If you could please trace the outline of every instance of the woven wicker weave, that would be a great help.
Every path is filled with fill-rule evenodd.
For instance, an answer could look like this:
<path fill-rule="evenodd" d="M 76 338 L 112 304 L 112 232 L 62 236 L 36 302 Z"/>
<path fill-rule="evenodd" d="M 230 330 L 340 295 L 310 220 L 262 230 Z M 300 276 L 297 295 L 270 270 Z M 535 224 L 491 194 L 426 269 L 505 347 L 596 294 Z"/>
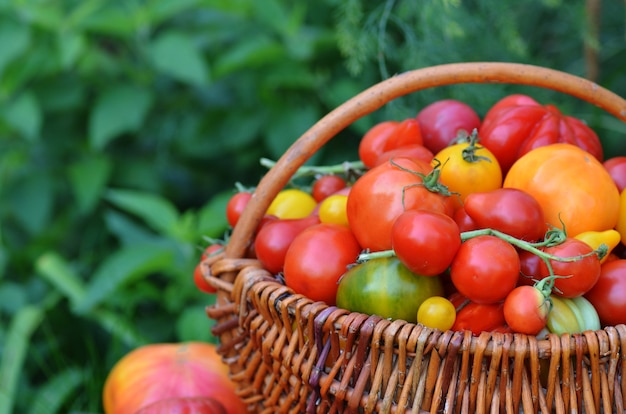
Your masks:
<path fill-rule="evenodd" d="M 216 304 L 206 309 L 208 316 L 216 321 L 212 332 L 220 338 L 219 351 L 228 365 L 241 397 L 249 404 L 250 412 L 269 413 L 338 412 L 395 413 L 414 412 L 477 413 L 491 412 L 594 413 L 624 412 L 626 404 L 626 381 L 621 380 L 626 368 L 626 326 L 620 325 L 582 334 L 557 336 L 553 334 L 543 340 L 520 334 L 484 333 L 476 337 L 467 332 L 442 332 L 399 320 L 393 321 L 347 311 L 309 300 L 281 284 L 255 260 L 243 258 L 255 228 L 272 200 L 301 165 L 325 143 L 356 120 L 376 110 L 395 98 L 427 88 L 463 83 L 505 83 L 529 85 L 552 89 L 585 100 L 626 122 L 626 101 L 611 92 L 581 78 L 557 71 L 528 65 L 504 63 L 459 63 L 432 67 L 408 72 L 383 81 L 351 99 L 323 118 L 294 143 L 262 180 L 232 234 L 224 255 L 207 259 L 203 264 L 205 279 L 218 288 Z"/>

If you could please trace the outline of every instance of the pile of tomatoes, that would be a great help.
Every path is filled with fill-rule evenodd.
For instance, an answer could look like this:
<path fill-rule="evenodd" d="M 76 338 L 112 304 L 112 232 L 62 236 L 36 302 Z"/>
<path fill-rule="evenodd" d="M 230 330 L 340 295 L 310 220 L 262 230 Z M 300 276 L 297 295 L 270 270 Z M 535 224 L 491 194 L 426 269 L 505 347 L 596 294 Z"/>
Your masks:
<path fill-rule="evenodd" d="M 378 123 L 361 138 L 358 161 L 324 168 L 304 167 L 295 175 L 313 174 L 308 186 L 285 187 L 271 203 L 250 244 L 248 255 L 258 259 L 264 267 L 298 294 L 354 311 L 417 323 L 443 330 L 500 331 L 539 335 L 548 332 L 573 333 L 626 322 L 626 156 L 605 159 L 597 134 L 580 120 L 563 114 L 553 105 L 542 105 L 527 95 L 509 95 L 492 106 L 481 119 L 473 108 L 458 100 L 442 100 L 425 107 L 414 118 Z M 233 227 L 253 194 L 242 190 L 231 197 L 225 214 Z M 194 279 L 200 289 L 211 293 L 215 289 L 205 281 L 198 266 Z M 211 245 L 204 254 L 221 249 L 219 245 Z"/>

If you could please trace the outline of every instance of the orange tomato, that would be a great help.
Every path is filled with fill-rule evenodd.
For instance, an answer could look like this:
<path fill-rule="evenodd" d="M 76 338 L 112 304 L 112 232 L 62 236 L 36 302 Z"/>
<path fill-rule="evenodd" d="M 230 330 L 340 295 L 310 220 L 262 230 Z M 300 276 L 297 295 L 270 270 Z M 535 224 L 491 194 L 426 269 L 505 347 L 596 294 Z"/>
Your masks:
<path fill-rule="evenodd" d="M 621 235 L 621 240 L 622 244 L 626 245 L 626 188 L 621 193 L 620 197 L 619 216 L 618 221 L 615 228 Z"/>
<path fill-rule="evenodd" d="M 182 343 L 152 344 L 135 349 L 119 360 L 108 375 L 103 390 L 103 405 L 106 414 L 135 414 L 138 410 L 155 402 L 169 398 L 210 397 L 220 402 L 225 407 L 227 414 L 246 413 L 245 405 L 235 393 L 235 388 L 228 376 L 228 368 L 221 360 L 212 344 L 197 342 Z"/>
<path fill-rule="evenodd" d="M 560 228 L 564 223 L 567 234 L 573 236 L 586 231 L 602 231 L 612 229 L 616 226 L 619 214 L 619 193 L 617 187 L 608 172 L 596 158 L 580 148 L 569 144 L 552 144 L 531 150 L 515 162 L 505 177 L 503 187 L 518 188 L 531 194 L 542 206 L 547 223 Z"/>

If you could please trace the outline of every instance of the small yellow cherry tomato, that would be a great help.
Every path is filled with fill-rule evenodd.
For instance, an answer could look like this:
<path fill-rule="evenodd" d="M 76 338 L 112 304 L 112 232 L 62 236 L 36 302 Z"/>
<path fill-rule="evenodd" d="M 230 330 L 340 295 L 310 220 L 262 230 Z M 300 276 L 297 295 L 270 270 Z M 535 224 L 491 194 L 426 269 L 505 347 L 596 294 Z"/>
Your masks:
<path fill-rule="evenodd" d="M 601 264 L 606 260 L 613 249 L 619 244 L 620 240 L 620 234 L 617 230 L 611 229 L 612 230 L 598 231 L 586 231 L 578 234 L 574 237 L 584 242 L 590 246 L 594 250 L 599 248 L 601 244 L 605 244 L 608 248 L 607 254 L 601 259 Z"/>
<path fill-rule="evenodd" d="M 349 227 L 347 215 L 347 208 L 346 210 L 348 196 L 344 195 L 340 195 L 338 194 L 329 196 L 320 203 L 319 210 L 319 218 L 322 223 L 331 223 L 338 224 Z"/>
<path fill-rule="evenodd" d="M 454 305 L 446 298 L 439 296 L 433 296 L 428 298 L 419 306 L 417 314 L 417 322 L 425 326 L 443 331 L 449 330 L 454 324 L 456 317 L 456 310 Z"/>
<path fill-rule="evenodd" d="M 465 142 L 454 144 L 443 149 L 433 157 L 433 166 L 439 165 L 440 171 L 440 182 L 448 187 L 451 192 L 459 194 L 455 199 L 461 204 L 470 193 L 477 192 L 484 192 L 500 188 L 503 180 L 501 168 L 495 156 L 491 151 L 477 143 L 477 136 L 473 135 Z"/>
<path fill-rule="evenodd" d="M 306 217 L 315 209 L 317 203 L 311 194 L 299 189 L 292 188 L 280 191 L 267 209 L 266 214 L 275 216 L 281 219 L 294 219 Z"/>

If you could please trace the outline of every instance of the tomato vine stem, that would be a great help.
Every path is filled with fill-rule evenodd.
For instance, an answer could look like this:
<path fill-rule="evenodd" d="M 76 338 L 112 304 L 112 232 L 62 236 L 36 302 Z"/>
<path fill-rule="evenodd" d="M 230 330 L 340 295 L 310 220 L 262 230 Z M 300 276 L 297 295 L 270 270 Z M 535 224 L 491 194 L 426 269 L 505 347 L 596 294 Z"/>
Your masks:
<path fill-rule="evenodd" d="M 348 173 L 363 170 L 366 168 L 362 161 L 347 161 L 339 164 L 323 166 L 317 166 L 305 165 L 300 167 L 292 176 L 292 180 L 297 178 L 314 176 L 318 175 Z M 267 158 L 260 158 L 260 164 L 268 169 L 272 168 L 276 165 L 276 161 L 271 160 Z"/>

